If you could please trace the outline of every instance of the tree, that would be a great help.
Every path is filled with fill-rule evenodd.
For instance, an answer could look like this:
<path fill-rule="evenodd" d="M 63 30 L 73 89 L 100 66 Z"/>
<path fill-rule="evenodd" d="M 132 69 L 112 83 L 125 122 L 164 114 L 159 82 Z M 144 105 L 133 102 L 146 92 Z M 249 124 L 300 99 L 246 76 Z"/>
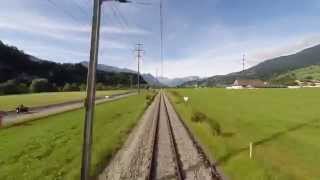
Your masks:
<path fill-rule="evenodd" d="M 1 83 L 0 86 L 0 95 L 7 94 L 15 94 L 28 93 L 29 91 L 29 90 L 26 84 L 17 82 L 16 80 L 9 80 L 4 83 Z"/>
<path fill-rule="evenodd" d="M 97 83 L 96 86 L 96 90 L 105 90 L 106 88 L 103 83 Z"/>
<path fill-rule="evenodd" d="M 34 79 L 31 84 L 30 87 L 30 91 L 34 93 L 43 92 L 49 92 L 56 91 L 56 89 L 53 85 L 49 83 L 47 79 L 41 78 L 37 79 Z"/>
<path fill-rule="evenodd" d="M 82 84 L 79 86 L 80 90 L 81 91 L 86 91 L 86 84 Z"/>
<path fill-rule="evenodd" d="M 63 91 L 67 91 L 65 92 L 72 91 L 79 91 L 80 89 L 76 83 L 71 83 L 73 84 L 68 83 L 67 82 L 63 88 Z"/>

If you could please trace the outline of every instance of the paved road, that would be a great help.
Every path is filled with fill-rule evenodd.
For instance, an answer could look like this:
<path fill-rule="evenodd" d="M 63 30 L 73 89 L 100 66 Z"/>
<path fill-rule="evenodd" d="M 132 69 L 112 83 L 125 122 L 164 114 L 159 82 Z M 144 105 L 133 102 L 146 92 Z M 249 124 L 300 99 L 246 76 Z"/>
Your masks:
<path fill-rule="evenodd" d="M 37 118 L 44 117 L 50 115 L 64 112 L 77 109 L 82 108 L 84 105 L 83 101 L 72 101 L 74 102 L 69 102 L 65 103 L 52 105 L 43 107 L 31 108 L 30 111 L 31 112 L 18 114 L 15 112 L 9 112 L 3 117 L 2 122 L 2 126 L 10 126 L 10 125 L 23 122 Z M 125 94 L 121 94 L 109 96 L 109 98 L 97 98 L 96 103 L 97 104 L 115 100 L 126 97 L 130 96 L 137 93 L 127 93 Z"/>

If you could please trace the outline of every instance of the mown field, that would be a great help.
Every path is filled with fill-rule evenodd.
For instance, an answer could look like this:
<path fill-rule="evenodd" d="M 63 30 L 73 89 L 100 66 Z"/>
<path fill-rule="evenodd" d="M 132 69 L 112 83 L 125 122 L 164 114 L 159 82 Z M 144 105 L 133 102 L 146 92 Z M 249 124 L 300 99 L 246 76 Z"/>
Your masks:
<path fill-rule="evenodd" d="M 31 179 L 29 180 L 40 179 L 45 180 L 62 179 L 71 180 L 80 178 L 81 155 L 84 118 L 84 109 L 73 111 L 26 123 L 6 129 L 0 129 L 0 180 L 13 179 Z M 146 94 L 133 96 L 112 102 L 105 103 L 97 106 L 94 123 L 93 144 L 92 171 L 93 175 L 98 173 L 105 165 L 105 164 L 122 144 L 130 131 L 132 129 L 147 106 Z"/>
<path fill-rule="evenodd" d="M 203 89 L 174 89 L 170 90 L 170 96 L 178 112 L 199 140 L 216 161 L 217 165 L 228 178 L 238 180 L 316 180 L 320 179 L 320 109 L 320 89 L 268 89 L 246 90 L 236 90 L 214 89 L 205 88 Z M 249 145 L 250 141 L 254 143 L 253 159 L 249 159 Z M 190 97 L 189 104 L 185 104 L 182 100 L 183 95 Z M 221 131 L 220 135 L 217 135 L 217 127 L 220 127 Z M 196 118 L 195 114 L 202 114 Z"/>
<path fill-rule="evenodd" d="M 85 92 L 53 92 L 51 93 L 36 93 L 32 94 L 12 95 L 0 96 L 0 110 L 4 111 L 13 110 L 20 104 L 22 104 L 29 107 L 42 106 L 53 104 L 61 103 L 70 101 L 79 100 L 83 99 L 86 95 Z M 100 97 L 98 96 L 104 96 L 113 94 L 126 92 L 126 90 L 112 90 L 108 91 L 97 91 L 96 97 Z"/>

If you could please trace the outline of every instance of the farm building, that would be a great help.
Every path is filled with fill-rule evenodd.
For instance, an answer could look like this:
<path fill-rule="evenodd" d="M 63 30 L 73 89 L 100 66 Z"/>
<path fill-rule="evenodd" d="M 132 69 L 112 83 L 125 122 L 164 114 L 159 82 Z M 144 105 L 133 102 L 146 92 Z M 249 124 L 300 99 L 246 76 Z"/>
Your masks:
<path fill-rule="evenodd" d="M 235 80 L 233 84 L 233 87 L 248 88 L 260 88 L 265 87 L 269 84 L 266 82 L 264 82 L 258 79 L 248 80 L 241 80 L 237 79 L 239 80 Z"/>

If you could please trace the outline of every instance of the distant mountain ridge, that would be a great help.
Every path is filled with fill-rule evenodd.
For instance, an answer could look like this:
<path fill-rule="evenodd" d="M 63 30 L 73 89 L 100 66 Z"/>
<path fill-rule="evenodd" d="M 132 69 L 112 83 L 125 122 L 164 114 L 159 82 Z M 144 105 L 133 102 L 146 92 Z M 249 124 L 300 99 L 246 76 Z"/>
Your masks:
<path fill-rule="evenodd" d="M 15 47 L 6 45 L 0 41 L 0 84 L 9 80 L 15 80 L 24 83 L 29 84 L 34 79 L 39 78 L 43 78 L 48 79 L 49 82 L 56 85 L 58 87 L 63 87 L 66 83 L 70 83 L 83 84 L 86 82 L 87 71 L 87 67 L 80 63 L 58 63 L 50 61 L 40 59 L 31 55 L 27 54 Z M 97 70 L 97 81 L 109 86 L 127 86 L 131 84 L 130 79 L 132 79 L 132 83 L 136 85 L 137 79 L 137 74 L 130 72 L 119 72 L 117 73 L 113 71 L 109 72 L 105 71 Z M 142 77 L 141 79 L 141 83 L 146 83 Z"/>
<path fill-rule="evenodd" d="M 130 69 L 124 68 L 119 68 L 114 66 L 110 66 L 102 64 L 98 64 L 97 69 L 103 71 L 107 72 L 122 73 L 135 73 L 137 72 Z M 86 61 L 81 61 L 83 62 L 79 62 L 86 67 L 88 67 L 88 62 Z"/>
<path fill-rule="evenodd" d="M 174 87 L 179 86 L 187 82 L 191 81 L 195 81 L 200 79 L 200 77 L 196 76 L 186 76 L 188 77 L 176 78 L 172 78 L 160 77 L 159 80 L 161 83 L 171 87 Z"/>
<path fill-rule="evenodd" d="M 264 61 L 263 62 L 244 71 L 231 73 L 226 75 L 220 75 L 214 76 L 198 81 L 190 81 L 183 84 L 183 86 L 190 86 L 195 84 L 209 86 L 222 86 L 231 84 L 237 79 L 254 79 L 269 80 L 278 75 L 290 71 L 301 68 L 307 67 L 313 65 L 320 65 L 320 45 L 316 45 L 318 46 L 311 47 L 291 55 L 279 57 Z"/>

